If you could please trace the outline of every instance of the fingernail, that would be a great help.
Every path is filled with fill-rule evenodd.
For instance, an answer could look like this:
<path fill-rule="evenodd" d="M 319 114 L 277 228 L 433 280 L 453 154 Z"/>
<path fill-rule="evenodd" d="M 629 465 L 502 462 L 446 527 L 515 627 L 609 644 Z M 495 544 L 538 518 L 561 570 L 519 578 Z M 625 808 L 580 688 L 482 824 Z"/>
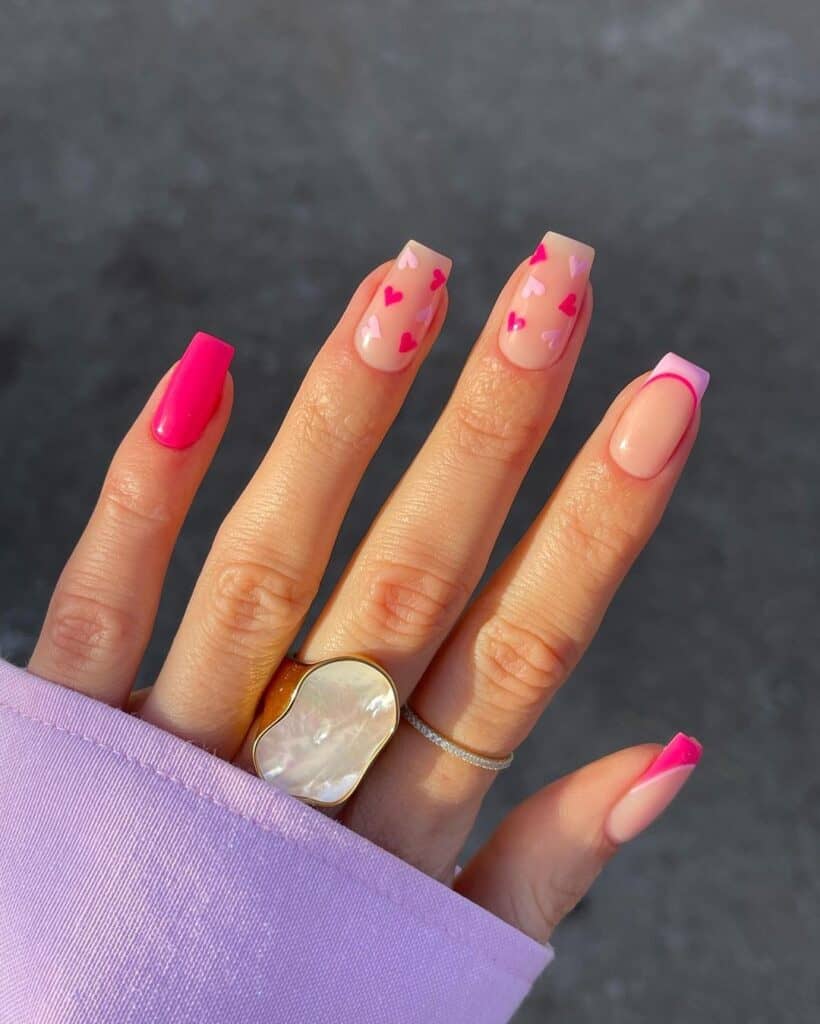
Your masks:
<path fill-rule="evenodd" d="M 605 831 L 612 842 L 620 844 L 631 840 L 656 819 L 671 802 L 686 782 L 700 759 L 703 746 L 693 737 L 678 733 L 664 748 L 643 774 L 639 777 L 625 796 L 612 808 L 605 826 Z"/>
<path fill-rule="evenodd" d="M 443 294 L 443 287 L 449 276 L 452 265 L 451 259 L 411 239 L 406 244 L 392 266 L 367 310 L 356 332 L 355 342 L 357 350 L 365 363 L 379 370 L 393 372 L 403 369 L 412 362 L 435 314 Z"/>
<path fill-rule="evenodd" d="M 643 479 L 652 478 L 664 468 L 683 438 L 708 385 L 710 376 L 707 371 L 675 354 L 670 353 L 663 357 L 634 397 L 620 418 L 610 440 L 610 453 L 615 462 L 631 476 Z"/>
<path fill-rule="evenodd" d="M 152 432 L 157 441 L 170 448 L 181 449 L 189 447 L 199 439 L 219 405 L 227 372 L 234 354 L 234 347 L 206 333 L 200 332 L 195 334 L 172 374 L 152 421 Z"/>
<path fill-rule="evenodd" d="M 505 356 L 514 364 L 525 369 L 543 369 L 558 361 L 565 350 L 582 303 L 595 253 L 594 249 L 583 243 L 553 232 L 547 232 L 530 257 L 500 328 L 499 345 Z"/>

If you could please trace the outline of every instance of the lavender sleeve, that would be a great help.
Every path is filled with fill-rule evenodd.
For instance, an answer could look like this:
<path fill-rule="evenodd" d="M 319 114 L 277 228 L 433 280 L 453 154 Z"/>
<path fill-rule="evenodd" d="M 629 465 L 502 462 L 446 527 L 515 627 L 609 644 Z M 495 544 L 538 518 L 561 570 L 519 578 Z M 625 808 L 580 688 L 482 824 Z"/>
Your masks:
<path fill-rule="evenodd" d="M 53 684 L 0 660 L 0 1020 L 41 1024 L 376 1024 L 494 1024 L 508 1020 L 552 955 L 550 950 L 334 821 L 233 766 L 130 715 Z"/>

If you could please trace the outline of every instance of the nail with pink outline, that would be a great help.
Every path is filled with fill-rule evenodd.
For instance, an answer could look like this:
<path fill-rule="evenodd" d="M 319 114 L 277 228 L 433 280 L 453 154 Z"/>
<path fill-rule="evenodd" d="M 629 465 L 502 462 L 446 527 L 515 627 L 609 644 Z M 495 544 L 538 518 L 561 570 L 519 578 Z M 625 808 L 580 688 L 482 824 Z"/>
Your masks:
<path fill-rule="evenodd" d="M 612 843 L 621 844 L 634 838 L 657 818 L 671 802 L 688 779 L 701 757 L 702 745 L 693 737 L 678 732 L 628 791 L 611 810 L 605 826 L 605 831 Z"/>
<path fill-rule="evenodd" d="M 514 295 L 499 330 L 499 346 L 506 357 L 517 366 L 527 369 L 543 369 L 557 362 L 565 350 L 582 303 L 595 253 L 590 246 L 554 232 L 548 232 L 532 253 L 525 269 L 517 283 Z"/>
<path fill-rule="evenodd" d="M 649 479 L 657 475 L 669 461 L 685 435 L 709 383 L 710 376 L 707 371 L 675 354 L 669 353 L 662 358 L 625 410 L 617 424 L 610 440 L 610 452 L 615 462 L 628 474 L 639 479 Z"/>
<path fill-rule="evenodd" d="M 355 342 L 356 348 L 364 362 L 378 370 L 393 372 L 402 370 L 412 362 L 427 332 L 442 298 L 444 285 L 450 273 L 452 262 L 449 258 L 411 239 L 406 244 L 386 276 L 365 313 L 356 331 Z"/>

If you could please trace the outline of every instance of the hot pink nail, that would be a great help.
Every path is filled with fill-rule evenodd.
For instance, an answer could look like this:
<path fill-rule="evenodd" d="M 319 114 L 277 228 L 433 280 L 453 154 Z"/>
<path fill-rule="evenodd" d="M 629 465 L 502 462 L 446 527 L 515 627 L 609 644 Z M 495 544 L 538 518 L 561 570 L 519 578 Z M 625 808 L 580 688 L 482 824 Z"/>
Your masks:
<path fill-rule="evenodd" d="M 403 248 L 366 311 L 356 332 L 355 342 L 357 350 L 364 362 L 377 369 L 390 372 L 401 370 L 413 360 L 439 305 L 452 265 L 451 259 L 411 239 Z"/>
<path fill-rule="evenodd" d="M 661 359 L 622 415 L 613 433 L 610 443 L 610 453 L 617 464 L 630 475 L 642 479 L 652 478 L 662 470 L 676 450 L 685 434 L 711 378 L 708 371 L 670 352 Z"/>
<path fill-rule="evenodd" d="M 610 811 L 605 830 L 611 841 L 620 844 L 632 839 L 656 819 L 675 797 L 690 776 L 702 754 L 702 745 L 694 738 L 679 732 L 664 748 L 627 793 Z"/>
<path fill-rule="evenodd" d="M 200 332 L 194 336 L 172 374 L 152 421 L 152 432 L 157 441 L 170 448 L 183 449 L 192 445 L 200 438 L 219 405 L 227 372 L 234 354 L 234 347 L 206 333 Z"/>
<path fill-rule="evenodd" d="M 543 369 L 558 361 L 565 350 L 582 303 L 595 253 L 590 246 L 554 232 L 548 232 L 534 251 L 517 286 L 499 332 L 499 346 L 506 357 L 516 365 L 528 369 Z"/>

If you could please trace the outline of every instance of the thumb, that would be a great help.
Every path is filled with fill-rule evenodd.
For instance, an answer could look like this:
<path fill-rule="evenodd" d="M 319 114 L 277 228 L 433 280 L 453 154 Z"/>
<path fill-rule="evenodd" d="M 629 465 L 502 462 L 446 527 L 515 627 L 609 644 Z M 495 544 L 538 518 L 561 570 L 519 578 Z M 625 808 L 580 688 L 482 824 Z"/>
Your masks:
<path fill-rule="evenodd" d="M 539 941 L 547 941 L 555 927 L 586 893 L 603 867 L 623 842 L 632 839 L 662 813 L 690 776 L 701 755 L 701 744 L 680 732 L 664 747 L 650 744 L 625 749 L 585 766 L 546 787 L 514 809 L 456 879 L 454 889 Z"/>

